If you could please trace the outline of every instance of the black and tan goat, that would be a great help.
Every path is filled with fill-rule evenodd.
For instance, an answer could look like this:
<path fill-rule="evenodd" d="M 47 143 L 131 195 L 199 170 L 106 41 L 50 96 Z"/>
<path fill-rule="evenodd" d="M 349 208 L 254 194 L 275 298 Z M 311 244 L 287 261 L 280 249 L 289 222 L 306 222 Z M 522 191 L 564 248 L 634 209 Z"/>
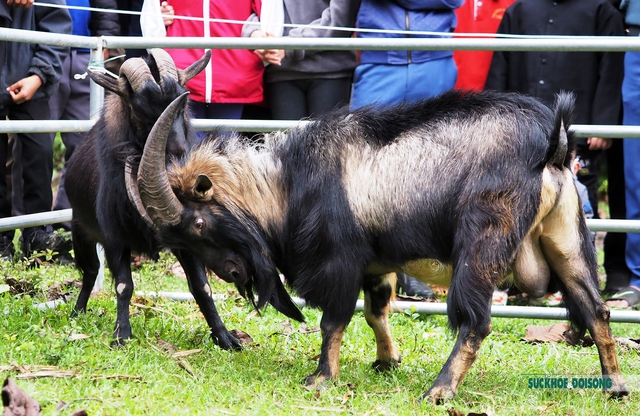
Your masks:
<path fill-rule="evenodd" d="M 403 272 L 432 283 L 451 286 L 446 300 L 450 327 L 459 334 L 452 352 L 432 387 L 424 395 L 435 403 L 454 396 L 490 329 L 491 295 L 497 283 L 512 273 L 518 288 L 534 296 L 542 296 L 551 280 L 562 289 L 571 322 L 582 334 L 588 328 L 598 348 L 603 376 L 612 378 L 611 396 L 625 396 L 628 392 L 620 372 L 608 315 L 598 290 L 596 257 L 568 165 L 574 138 L 567 134 L 573 103 L 571 95 L 559 95 L 555 112 L 531 98 L 515 94 L 450 92 L 432 100 L 384 109 L 365 108 L 350 114 L 341 111 L 289 132 L 268 134 L 259 145 L 236 140 L 216 140 L 195 149 L 167 173 L 164 166 L 165 132 L 174 120 L 172 104 L 150 134 L 131 195 L 141 197 L 141 210 L 157 226 L 165 245 L 191 251 L 212 266 L 224 256 L 221 278 L 234 282 L 251 300 L 258 294 L 258 308 L 268 302 L 291 318 L 302 319 L 284 289 L 277 271 L 283 272 L 287 282 L 308 304 L 322 308 L 322 346 L 318 367 L 305 381 L 313 383 L 338 376 L 340 342 L 353 314 L 360 289 L 364 290 L 365 317 L 375 334 L 378 347 L 375 368 L 384 369 L 396 366 L 402 358 L 390 335 L 387 322 L 394 272 Z"/>
<path fill-rule="evenodd" d="M 84 312 L 99 269 L 99 259 L 96 253 L 96 243 L 103 244 L 107 264 L 114 278 L 117 295 L 117 316 L 114 337 L 118 343 L 131 337 L 129 307 L 133 289 L 130 264 L 132 253 L 152 255 L 162 248 L 156 234 L 143 220 L 129 201 L 125 184 L 125 168 L 136 171 L 148 135 L 156 121 L 166 107 L 178 97 L 186 97 L 185 83 L 203 69 L 210 59 L 210 52 L 185 70 L 178 70 L 167 52 L 161 49 L 152 49 L 149 58 L 131 58 L 122 65 L 119 78 L 88 71 L 91 79 L 109 91 L 100 117 L 69 161 L 66 182 L 66 188 L 73 211 L 72 234 L 76 265 L 83 274 L 83 285 L 73 313 Z M 218 314 L 212 299 L 205 268 L 201 260 L 187 250 L 173 250 L 186 273 L 190 289 L 209 325 L 214 342 L 226 349 L 241 349 L 241 343 L 228 332 Z M 186 110 L 185 98 L 169 129 L 165 156 L 160 163 L 168 163 L 170 158 L 183 156 L 197 140 Z"/>

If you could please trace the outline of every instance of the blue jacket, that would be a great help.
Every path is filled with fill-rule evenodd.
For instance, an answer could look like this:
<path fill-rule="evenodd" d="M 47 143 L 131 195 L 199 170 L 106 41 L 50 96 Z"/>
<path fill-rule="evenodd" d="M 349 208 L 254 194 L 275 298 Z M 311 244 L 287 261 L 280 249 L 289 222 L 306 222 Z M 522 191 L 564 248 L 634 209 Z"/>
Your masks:
<path fill-rule="evenodd" d="M 0 108 L 14 104 L 6 88 L 17 81 L 30 75 L 35 74 L 41 78 L 43 83 L 31 100 L 47 99 L 57 90 L 62 73 L 62 64 L 69 51 L 69 47 L 6 41 L 0 41 L 4 43 L 4 54 L 0 58 Z M 8 15 L 8 19 L 3 12 L 0 17 L 5 20 L 5 27 L 16 29 L 68 34 L 72 34 L 72 24 L 69 12 L 65 9 L 34 5 L 26 9 L 6 6 L 6 0 L 0 0 L 4 5 L 3 9 Z M 38 2 L 64 5 L 66 0 L 40 0 Z"/>
<path fill-rule="evenodd" d="M 454 10 L 463 4 L 465 0 L 362 0 L 357 18 L 357 27 L 371 29 L 424 31 L 450 33 L 454 30 L 457 22 Z M 454 55 L 452 51 L 431 51 L 427 50 L 413 51 L 381 51 L 367 50 L 361 52 L 360 63 L 404 64 L 415 62 L 424 62 Z M 358 37 L 365 38 L 392 38 L 415 37 L 444 37 L 442 36 L 358 32 Z"/>

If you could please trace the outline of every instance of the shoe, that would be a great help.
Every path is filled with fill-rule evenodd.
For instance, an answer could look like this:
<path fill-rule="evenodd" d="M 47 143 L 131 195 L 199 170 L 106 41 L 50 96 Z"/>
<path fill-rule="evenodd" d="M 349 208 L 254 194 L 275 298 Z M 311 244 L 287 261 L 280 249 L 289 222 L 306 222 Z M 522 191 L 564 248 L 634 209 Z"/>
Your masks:
<path fill-rule="evenodd" d="M 28 242 L 25 246 L 25 250 L 23 250 L 25 257 L 28 258 L 35 252 L 43 252 L 50 250 L 55 253 L 62 254 L 68 253 L 72 248 L 72 244 L 71 240 L 64 239 L 59 235 L 53 232 L 49 232 L 40 228 L 32 232 L 28 238 Z"/>
<path fill-rule="evenodd" d="M 628 269 L 615 269 L 607 272 L 605 288 L 601 291 L 603 295 L 613 295 L 629 286 L 632 274 Z"/>
<path fill-rule="evenodd" d="M 402 273 L 397 273 L 396 293 L 403 294 L 407 296 L 418 297 L 426 299 L 435 299 L 436 295 L 435 294 L 429 285 L 422 282 L 414 278 Z"/>
<path fill-rule="evenodd" d="M 637 288 L 632 286 L 629 286 L 622 289 L 604 302 L 611 308 L 622 309 L 636 308 L 640 303 L 640 292 Z M 616 307 L 609 305 L 608 301 L 619 301 L 621 300 L 626 301 L 628 305 L 627 308 Z"/>
<path fill-rule="evenodd" d="M 558 292 L 550 294 L 546 294 L 545 296 L 538 298 L 529 298 L 529 306 L 540 306 L 553 307 L 561 305 L 563 300 L 561 292 Z"/>
<path fill-rule="evenodd" d="M 13 261 L 13 256 L 15 251 L 12 239 L 9 235 L 0 235 L 0 258 L 5 261 Z"/>

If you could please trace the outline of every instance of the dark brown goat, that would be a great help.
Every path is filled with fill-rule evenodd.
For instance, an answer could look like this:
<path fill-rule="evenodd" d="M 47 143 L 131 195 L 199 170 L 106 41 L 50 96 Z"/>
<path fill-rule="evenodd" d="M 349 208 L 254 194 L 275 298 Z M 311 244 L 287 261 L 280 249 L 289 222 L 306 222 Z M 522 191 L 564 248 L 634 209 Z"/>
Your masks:
<path fill-rule="evenodd" d="M 196 141 L 186 108 L 186 94 L 185 83 L 203 69 L 210 59 L 210 52 L 185 70 L 178 70 L 168 53 L 161 49 L 152 49 L 149 59 L 131 58 L 123 63 L 119 79 L 89 71 L 90 78 L 109 91 L 100 118 L 74 153 L 69 162 L 65 187 L 73 210 L 72 234 L 76 265 L 83 274 L 83 285 L 73 313 L 84 312 L 99 269 L 99 259 L 96 253 L 96 243 L 103 244 L 107 264 L 114 278 L 117 295 L 117 318 L 114 333 L 115 341 L 120 343 L 131 337 L 129 307 L 133 289 L 130 265 L 132 253 L 153 255 L 163 248 L 153 229 L 149 227 L 130 203 L 125 186 L 125 168 L 135 171 L 143 151 L 145 142 L 152 127 L 165 108 L 176 99 L 179 103 L 178 113 L 169 128 L 166 154 L 161 163 L 168 163 L 170 158 L 183 156 Z M 209 325 L 214 342 L 226 349 L 241 349 L 241 343 L 227 331 L 218 314 L 214 304 L 203 263 L 189 251 L 176 249 L 174 253 L 185 271 L 190 289 Z"/>
<path fill-rule="evenodd" d="M 322 347 L 318 367 L 306 380 L 310 385 L 338 375 L 340 344 L 354 311 L 359 291 L 364 290 L 365 318 L 374 331 L 378 347 L 376 369 L 396 367 L 401 356 L 391 337 L 387 322 L 394 272 L 406 273 L 428 282 L 450 286 L 447 301 L 449 324 L 459 334 L 452 353 L 425 397 L 437 403 L 454 396 L 489 331 L 493 287 L 511 274 L 520 290 L 540 297 L 552 281 L 561 288 L 572 325 L 582 334 L 588 328 L 598 348 L 603 376 L 611 378 L 611 396 L 623 396 L 629 393 L 621 375 L 609 323 L 609 311 L 602 302 L 598 288 L 596 255 L 568 165 L 575 138 L 567 133 L 573 105 L 572 95 L 560 94 L 555 112 L 531 98 L 515 94 L 449 92 L 435 99 L 383 109 L 365 108 L 352 113 L 337 112 L 293 131 L 266 135 L 260 145 L 234 140 L 218 140 L 193 149 L 186 158 L 165 170 L 166 129 L 173 123 L 175 110 L 171 105 L 159 119 L 145 147 L 134 196 L 139 193 L 141 212 L 149 215 L 167 246 L 190 250 L 210 265 L 225 256 L 221 277 L 236 284 L 251 300 L 257 292 L 259 308 L 268 302 L 291 318 L 302 319 L 284 289 L 278 271 L 308 304 L 322 308 Z"/>

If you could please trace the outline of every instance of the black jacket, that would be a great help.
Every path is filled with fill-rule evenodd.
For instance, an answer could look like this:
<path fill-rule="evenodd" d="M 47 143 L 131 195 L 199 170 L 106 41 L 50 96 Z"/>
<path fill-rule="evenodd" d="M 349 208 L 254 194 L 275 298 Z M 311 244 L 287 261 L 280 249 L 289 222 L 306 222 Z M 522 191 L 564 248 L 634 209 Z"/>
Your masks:
<path fill-rule="evenodd" d="M 119 18 L 119 14 L 117 13 L 95 12 L 94 10 L 90 23 L 90 29 L 93 36 L 120 36 L 121 32 Z M 111 10 L 117 10 L 118 8 L 117 0 L 91 0 L 90 3 L 92 8 L 106 9 Z"/>
<path fill-rule="evenodd" d="M 62 64 L 69 51 L 69 47 L 56 46 L 18 42 L 0 41 L 2 54 L 0 58 L 0 108 L 14 104 L 6 88 L 21 79 L 33 74 L 38 75 L 42 80 L 43 84 L 36 92 L 32 100 L 47 99 L 57 90 L 59 81 L 62 75 Z M 71 18 L 67 9 L 41 6 L 34 5 L 26 9 L 7 6 L 6 0 L 0 0 L 0 8 L 8 13 L 10 20 L 2 17 L 4 27 L 45 32 L 71 34 L 72 26 Z M 64 5 L 66 0 L 40 0 L 38 2 Z"/>
<path fill-rule="evenodd" d="M 485 88 L 503 91 L 515 91 L 535 96 L 548 105 L 554 102 L 555 94 L 562 90 L 573 91 L 576 95 L 576 123 L 587 124 L 619 124 L 621 105 L 621 86 L 623 75 L 623 53 L 613 52 L 503 52 L 495 51 L 492 60 Z M 585 35 L 624 36 L 624 26 L 621 15 L 608 0 L 518 0 L 507 9 L 498 29 L 499 33 L 535 35 Z"/>

